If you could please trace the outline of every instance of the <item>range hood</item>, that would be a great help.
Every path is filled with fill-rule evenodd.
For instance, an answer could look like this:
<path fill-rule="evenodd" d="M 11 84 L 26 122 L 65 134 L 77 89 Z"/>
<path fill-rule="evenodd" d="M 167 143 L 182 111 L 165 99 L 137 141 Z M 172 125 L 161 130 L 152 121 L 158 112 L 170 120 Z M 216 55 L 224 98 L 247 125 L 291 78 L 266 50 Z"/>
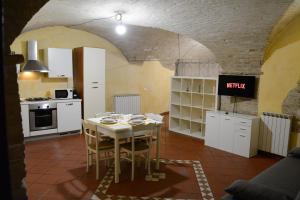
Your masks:
<path fill-rule="evenodd" d="M 38 57 L 37 42 L 36 40 L 29 40 L 27 43 L 28 59 L 24 66 L 22 70 L 24 72 L 43 72 L 41 73 L 49 72 L 48 68 L 44 65 L 38 61 Z"/>

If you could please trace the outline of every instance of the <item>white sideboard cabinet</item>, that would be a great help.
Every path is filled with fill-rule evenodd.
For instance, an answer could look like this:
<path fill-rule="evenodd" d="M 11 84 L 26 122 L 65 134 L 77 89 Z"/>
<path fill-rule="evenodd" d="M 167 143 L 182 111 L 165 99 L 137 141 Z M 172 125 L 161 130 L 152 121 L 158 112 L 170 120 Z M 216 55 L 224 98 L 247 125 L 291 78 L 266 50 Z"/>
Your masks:
<path fill-rule="evenodd" d="M 209 146 L 232 153 L 245 157 L 251 157 L 257 154 L 258 139 L 259 133 L 259 117 L 255 116 L 238 114 L 234 113 L 228 113 L 221 111 L 208 111 L 206 115 L 205 145 Z"/>

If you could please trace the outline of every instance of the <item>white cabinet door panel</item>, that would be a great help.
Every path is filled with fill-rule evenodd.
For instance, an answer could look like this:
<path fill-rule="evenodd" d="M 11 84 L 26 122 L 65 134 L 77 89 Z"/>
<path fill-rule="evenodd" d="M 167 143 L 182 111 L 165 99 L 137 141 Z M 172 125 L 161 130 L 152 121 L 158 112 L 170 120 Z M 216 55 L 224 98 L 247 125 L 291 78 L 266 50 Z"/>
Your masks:
<path fill-rule="evenodd" d="M 205 145 L 210 146 L 216 148 L 220 147 L 219 146 L 219 127 L 220 119 L 219 115 L 211 113 L 208 112 L 206 115 L 206 122 L 205 139 Z"/>
<path fill-rule="evenodd" d="M 234 121 L 232 117 L 228 116 L 221 116 L 220 123 L 220 148 L 225 151 L 232 152 L 233 152 L 234 138 Z"/>
<path fill-rule="evenodd" d="M 21 105 L 21 113 L 22 123 L 23 133 L 24 137 L 29 137 L 30 135 L 29 117 L 29 106 L 27 105 Z"/>
<path fill-rule="evenodd" d="M 100 84 L 92 84 L 90 85 L 85 85 L 84 88 L 84 119 L 95 117 L 96 114 L 105 112 L 105 86 Z"/>
<path fill-rule="evenodd" d="M 50 77 L 59 78 L 64 78 L 73 77 L 73 66 L 72 49 L 54 48 L 49 48 L 45 50 L 46 65 L 48 66 L 49 70 L 48 76 Z"/>
<path fill-rule="evenodd" d="M 86 48 L 85 46 L 84 51 L 84 83 L 87 84 L 104 84 L 105 82 L 105 51 L 104 49 L 92 48 Z"/>
<path fill-rule="evenodd" d="M 58 132 L 66 132 L 70 131 L 79 130 L 81 129 L 81 102 L 67 102 L 65 103 L 57 103 L 57 118 Z"/>
<path fill-rule="evenodd" d="M 246 135 L 239 132 L 236 132 L 235 135 L 234 144 L 235 142 L 234 149 L 234 153 L 241 156 L 248 157 L 249 157 L 250 144 L 250 140 L 249 135 Z"/>

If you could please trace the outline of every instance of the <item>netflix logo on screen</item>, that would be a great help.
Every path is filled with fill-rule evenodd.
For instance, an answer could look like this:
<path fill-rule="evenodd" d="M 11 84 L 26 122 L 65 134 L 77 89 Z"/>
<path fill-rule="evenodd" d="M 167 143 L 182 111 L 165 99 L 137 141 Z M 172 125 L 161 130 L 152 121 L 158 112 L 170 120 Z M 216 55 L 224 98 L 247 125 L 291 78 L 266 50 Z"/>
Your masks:
<path fill-rule="evenodd" d="M 226 84 L 227 88 L 240 89 L 246 89 L 246 84 L 244 83 L 228 83 Z"/>
<path fill-rule="evenodd" d="M 254 98 L 255 94 L 255 76 L 245 76 L 227 75 L 220 75 L 219 78 L 218 91 L 218 95 L 234 96 L 239 97 Z"/>

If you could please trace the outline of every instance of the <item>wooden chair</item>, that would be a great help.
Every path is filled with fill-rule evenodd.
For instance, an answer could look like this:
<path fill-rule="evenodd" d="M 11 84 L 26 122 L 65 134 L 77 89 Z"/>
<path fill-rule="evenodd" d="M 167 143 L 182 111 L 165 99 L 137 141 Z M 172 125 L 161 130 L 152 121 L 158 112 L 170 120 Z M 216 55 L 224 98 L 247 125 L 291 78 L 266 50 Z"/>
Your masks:
<path fill-rule="evenodd" d="M 131 169 L 132 170 L 131 175 L 131 179 L 133 182 L 134 178 L 135 158 L 135 156 L 142 156 L 146 159 L 145 164 L 145 168 L 149 169 L 148 170 L 148 174 L 150 174 L 150 160 L 151 162 L 150 156 L 151 152 L 152 140 L 153 125 L 148 125 L 140 124 L 142 125 L 138 125 L 132 126 L 130 141 L 126 143 L 120 145 L 120 150 L 128 155 L 127 157 L 123 157 L 123 159 L 129 160 L 132 164 Z"/>
<path fill-rule="evenodd" d="M 92 159 L 93 155 L 95 155 L 96 167 L 96 178 L 98 181 L 99 177 L 99 161 L 113 159 L 114 147 L 114 142 L 110 140 L 102 139 L 100 134 L 96 132 L 96 126 L 88 123 L 84 120 L 83 121 L 83 132 L 85 136 L 86 147 L 87 151 L 87 167 L 86 169 L 88 173 L 89 169 L 89 168 L 92 163 Z"/>

